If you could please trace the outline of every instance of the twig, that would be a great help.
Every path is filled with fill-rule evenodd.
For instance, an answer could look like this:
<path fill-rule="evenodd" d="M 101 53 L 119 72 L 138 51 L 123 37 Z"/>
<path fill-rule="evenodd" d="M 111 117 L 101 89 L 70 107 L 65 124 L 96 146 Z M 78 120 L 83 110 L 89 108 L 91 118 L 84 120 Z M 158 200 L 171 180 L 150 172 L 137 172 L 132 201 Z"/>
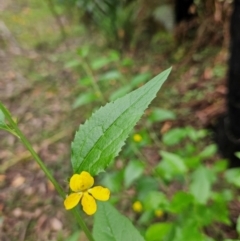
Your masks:
<path fill-rule="evenodd" d="M 52 0 L 46 0 L 46 1 L 48 4 L 48 6 L 51 12 L 55 19 L 57 24 L 59 27 L 62 37 L 62 38 L 65 42 L 65 44 L 67 48 L 67 50 L 69 46 L 67 44 L 65 40 L 66 40 L 67 35 L 63 24 L 59 15 L 55 9 L 55 8 L 54 4 Z"/>
<path fill-rule="evenodd" d="M 7 169 L 8 169 L 13 166 L 19 162 L 30 159 L 32 156 L 30 152 L 29 151 L 25 151 L 19 155 L 14 157 L 1 165 L 0 169 L 0 173 L 5 173 Z M 38 152 L 44 148 L 45 148 L 50 145 L 58 141 L 64 137 L 69 133 L 69 130 L 65 130 L 61 132 L 60 132 L 53 136 L 49 138 L 44 141 L 43 142 L 39 147 L 35 147 L 36 152 Z"/>
<path fill-rule="evenodd" d="M 0 37 L 4 38 L 3 39 L 7 44 L 10 43 L 10 47 L 9 45 L 10 50 L 13 54 L 20 55 L 22 51 L 22 50 L 18 43 L 11 32 L 7 27 L 5 23 L 2 21 L 0 21 Z"/>

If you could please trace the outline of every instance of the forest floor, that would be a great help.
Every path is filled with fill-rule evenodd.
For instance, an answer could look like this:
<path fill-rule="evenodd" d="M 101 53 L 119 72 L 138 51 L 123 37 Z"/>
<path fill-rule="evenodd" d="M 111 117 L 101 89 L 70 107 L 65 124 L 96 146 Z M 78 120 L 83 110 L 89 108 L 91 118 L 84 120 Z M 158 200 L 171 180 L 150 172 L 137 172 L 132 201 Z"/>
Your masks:
<path fill-rule="evenodd" d="M 67 179 L 71 173 L 70 168 L 70 145 L 77 127 L 90 115 L 94 106 L 90 105 L 75 109 L 72 106 L 79 93 L 84 90 L 78 83 L 78 79 L 82 77 L 78 70 L 68 67 L 72 60 L 77 59 L 76 50 L 80 46 L 88 44 L 91 48 L 90 53 L 94 58 L 107 51 L 104 41 L 94 42 L 99 36 L 91 38 L 96 33 L 87 33 L 86 29 L 76 23 L 71 23 L 66 17 L 62 17 L 67 37 L 63 40 L 59 27 L 44 1 L 22 1 L 0 0 L 0 99 L 9 109 L 18 122 L 21 129 L 29 139 L 45 163 L 53 172 L 54 176 L 67 191 Z M 171 123 L 171 127 L 191 125 L 196 128 L 205 128 L 212 124 L 216 116 L 224 112 L 225 108 L 224 104 L 226 91 L 225 85 L 228 51 L 226 41 L 203 40 L 201 35 L 198 39 L 193 39 L 185 45 L 177 45 L 172 38 L 163 40 L 164 49 L 158 48 L 159 43 L 139 50 L 124 50 L 122 55 L 133 59 L 134 65 L 127 74 L 131 76 L 138 72 L 149 70 L 154 75 L 173 65 L 173 71 L 168 81 L 153 104 L 171 110 L 177 114 L 177 120 Z M 72 218 L 64 209 L 62 200 L 56 193 L 51 183 L 47 181 L 43 173 L 25 149 L 14 136 L 4 132 L 0 132 L 0 241 L 17 241 L 66 240 L 77 231 L 77 227 Z M 220 38 L 225 38 L 225 31 Z"/>

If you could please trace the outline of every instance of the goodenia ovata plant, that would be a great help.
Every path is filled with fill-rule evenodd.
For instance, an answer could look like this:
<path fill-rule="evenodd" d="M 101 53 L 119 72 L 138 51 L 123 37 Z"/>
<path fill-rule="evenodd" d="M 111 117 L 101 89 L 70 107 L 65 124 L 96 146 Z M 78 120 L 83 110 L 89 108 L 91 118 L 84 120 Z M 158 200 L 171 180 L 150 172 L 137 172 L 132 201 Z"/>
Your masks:
<path fill-rule="evenodd" d="M 99 206 L 94 218 L 93 236 L 90 232 L 81 216 L 78 212 L 76 208 L 71 208 L 82 199 L 82 206 L 86 211 L 87 207 L 86 199 L 93 196 L 98 200 L 108 200 L 108 194 L 106 195 L 107 190 L 98 188 L 92 191 L 91 187 L 94 181 L 89 177 L 88 191 L 82 190 L 76 180 L 80 180 L 84 183 L 81 173 L 89 173 L 91 177 L 96 175 L 100 172 L 104 171 L 113 159 L 117 156 L 129 134 L 146 109 L 154 98 L 164 82 L 170 73 L 171 68 L 169 68 L 138 89 L 113 102 L 111 102 L 94 113 L 91 118 L 81 125 L 75 136 L 71 146 L 71 161 L 73 169 L 74 182 L 70 186 L 74 187 L 74 199 L 68 199 L 69 202 L 74 201 L 74 205 L 67 203 L 67 207 L 70 207 L 76 219 L 90 241 L 122 241 L 126 240 L 137 241 L 144 241 L 144 239 L 127 218 L 120 214 L 113 206 L 108 203 L 98 203 Z M 4 105 L 0 101 L 0 128 L 10 132 L 18 137 L 29 151 L 45 173 L 48 179 L 52 182 L 56 189 L 63 198 L 66 196 L 56 180 L 53 177 L 48 169 L 33 149 L 31 145 L 20 130 L 9 112 Z M 92 206 L 89 213 L 93 214 L 97 208 Z M 80 197 L 75 198 L 78 194 Z"/>

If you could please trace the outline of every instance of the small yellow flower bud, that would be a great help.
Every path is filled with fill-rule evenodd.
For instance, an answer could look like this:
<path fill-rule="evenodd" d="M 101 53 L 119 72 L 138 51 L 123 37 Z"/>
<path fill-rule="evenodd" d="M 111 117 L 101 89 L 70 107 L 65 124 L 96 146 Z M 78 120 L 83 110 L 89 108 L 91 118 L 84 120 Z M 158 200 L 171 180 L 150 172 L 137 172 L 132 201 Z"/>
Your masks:
<path fill-rule="evenodd" d="M 136 142 L 141 142 L 142 140 L 142 136 L 140 134 L 136 134 L 133 136 L 133 140 Z"/>
<path fill-rule="evenodd" d="M 132 209 L 137 213 L 138 213 L 142 212 L 143 208 L 141 202 L 139 201 L 135 201 L 132 206 Z"/>
<path fill-rule="evenodd" d="M 164 212 L 160 209 L 156 209 L 158 210 L 155 210 L 155 216 L 159 218 L 163 216 Z"/>

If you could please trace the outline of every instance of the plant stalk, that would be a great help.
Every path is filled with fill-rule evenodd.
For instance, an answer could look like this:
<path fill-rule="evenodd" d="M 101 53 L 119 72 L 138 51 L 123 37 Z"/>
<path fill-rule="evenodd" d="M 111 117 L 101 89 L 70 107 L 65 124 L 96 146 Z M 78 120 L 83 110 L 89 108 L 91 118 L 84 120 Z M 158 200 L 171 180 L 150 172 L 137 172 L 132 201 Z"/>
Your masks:
<path fill-rule="evenodd" d="M 24 135 L 18 127 L 16 123 L 14 121 L 10 113 L 4 105 L 0 102 L 0 108 L 4 115 L 7 120 L 23 144 L 30 153 L 43 171 L 47 177 L 52 183 L 59 194 L 63 199 L 65 199 L 66 194 L 52 175 L 46 166 L 38 155 L 35 151 L 32 146 Z M 90 241 L 94 241 L 94 240 L 90 231 L 87 227 L 85 223 L 80 215 L 77 211 L 76 209 L 71 210 L 71 211 L 75 217 L 78 223 L 86 235 L 89 240 Z"/>
<path fill-rule="evenodd" d="M 89 64 L 86 59 L 85 57 L 82 62 L 84 70 L 85 70 L 86 74 L 90 77 L 92 86 L 93 86 L 94 91 L 98 94 L 100 98 L 102 103 L 106 102 L 105 101 L 105 99 L 102 92 L 99 87 L 96 80 L 93 72 Z"/>

